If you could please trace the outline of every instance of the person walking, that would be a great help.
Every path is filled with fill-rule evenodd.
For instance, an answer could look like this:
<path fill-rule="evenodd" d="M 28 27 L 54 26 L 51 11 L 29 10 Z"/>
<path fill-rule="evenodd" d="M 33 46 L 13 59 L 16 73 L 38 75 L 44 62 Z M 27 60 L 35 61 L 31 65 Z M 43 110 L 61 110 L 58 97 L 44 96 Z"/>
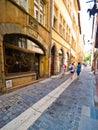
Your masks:
<path fill-rule="evenodd" d="M 66 65 L 64 64 L 63 63 L 64 72 L 65 74 L 66 69 Z"/>
<path fill-rule="evenodd" d="M 70 72 L 70 76 L 72 80 L 75 70 L 75 66 L 73 62 L 69 68 Z"/>
<path fill-rule="evenodd" d="M 78 64 L 76 68 L 77 77 L 79 80 L 79 76 L 81 71 L 81 63 L 79 61 Z"/>
<path fill-rule="evenodd" d="M 63 77 L 65 73 L 66 65 L 64 63 L 61 68 L 61 79 Z"/>

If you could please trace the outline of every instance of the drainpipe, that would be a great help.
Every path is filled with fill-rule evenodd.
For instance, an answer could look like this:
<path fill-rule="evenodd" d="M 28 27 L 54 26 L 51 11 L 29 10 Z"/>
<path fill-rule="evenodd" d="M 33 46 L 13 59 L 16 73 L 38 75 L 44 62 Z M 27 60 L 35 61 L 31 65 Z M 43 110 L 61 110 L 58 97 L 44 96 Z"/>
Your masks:
<path fill-rule="evenodd" d="M 91 61 L 91 66 L 93 71 L 95 72 L 94 59 L 94 53 L 95 47 L 96 37 L 97 23 L 97 15 L 95 14 L 93 18 L 93 28 L 92 32 L 93 30 L 92 39 L 92 44 L 93 44 L 92 48 Z"/>
<path fill-rule="evenodd" d="M 53 10 L 53 0 L 50 0 L 50 40 L 49 53 L 49 78 L 51 75 L 51 53 L 52 41 L 52 22 L 53 18 L 52 20 Z"/>

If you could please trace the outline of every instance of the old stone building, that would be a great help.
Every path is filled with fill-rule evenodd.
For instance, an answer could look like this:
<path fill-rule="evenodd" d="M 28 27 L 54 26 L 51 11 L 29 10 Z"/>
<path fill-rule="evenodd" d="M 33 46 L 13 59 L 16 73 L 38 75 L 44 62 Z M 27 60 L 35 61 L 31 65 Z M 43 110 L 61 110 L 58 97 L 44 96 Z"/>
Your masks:
<path fill-rule="evenodd" d="M 49 65 L 48 58 L 50 39 L 50 10 L 50 1 L 44 0 L 0 0 L 0 7 L 2 11 L 0 11 L 0 91 L 4 92 L 8 90 L 28 84 L 35 80 L 39 77 L 46 77 L 49 75 L 48 68 Z"/>
<path fill-rule="evenodd" d="M 78 13 L 80 9 L 79 1 L 77 0 L 64 0 L 56 1 L 58 0 L 53 0 L 52 7 L 53 5 L 52 18 L 52 29 L 51 46 L 51 74 L 55 74 L 60 72 L 60 71 L 62 64 L 66 64 L 66 65 L 68 69 L 69 64 L 73 62 L 77 62 L 77 51 L 76 51 L 78 46 L 77 45 L 79 42 L 80 28 L 79 19 L 79 15 Z"/>
<path fill-rule="evenodd" d="M 95 14 L 93 17 L 93 21 L 92 34 L 92 46 L 91 59 L 91 63 L 92 69 L 96 75 L 98 72 L 98 14 Z"/>
<path fill-rule="evenodd" d="M 60 72 L 61 67 L 63 63 L 66 64 L 67 68 L 71 62 L 77 62 L 77 44 L 79 44 L 80 27 L 79 22 L 78 11 L 80 10 L 79 1 L 77 0 L 0 0 L 0 56 L 0 92 L 6 92 L 25 85 L 30 84 L 39 78 L 48 77 L 52 75 L 57 74 Z"/>

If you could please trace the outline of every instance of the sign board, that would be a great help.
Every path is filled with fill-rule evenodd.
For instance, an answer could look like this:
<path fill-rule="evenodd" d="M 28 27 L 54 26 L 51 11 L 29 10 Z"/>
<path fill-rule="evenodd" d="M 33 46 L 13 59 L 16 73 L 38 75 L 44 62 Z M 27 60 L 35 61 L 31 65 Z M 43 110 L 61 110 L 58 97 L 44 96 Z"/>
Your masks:
<path fill-rule="evenodd" d="M 7 88 L 11 88 L 12 86 L 12 80 L 7 80 L 6 82 L 6 86 Z"/>

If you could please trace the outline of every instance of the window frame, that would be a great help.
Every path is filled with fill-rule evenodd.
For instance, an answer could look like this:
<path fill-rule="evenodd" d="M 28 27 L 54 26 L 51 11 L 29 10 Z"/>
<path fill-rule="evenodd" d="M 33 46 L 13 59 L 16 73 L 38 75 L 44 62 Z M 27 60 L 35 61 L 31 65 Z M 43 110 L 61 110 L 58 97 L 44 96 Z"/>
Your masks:
<path fill-rule="evenodd" d="M 42 0 L 38 0 L 38 2 L 35 1 L 37 0 L 34 0 L 34 16 L 37 21 L 44 26 L 45 26 L 45 2 Z M 36 16 L 36 11 L 38 11 L 38 19 Z M 42 3 L 43 7 L 41 9 L 41 5 Z M 42 17 L 41 18 L 41 16 L 42 16 Z"/>

